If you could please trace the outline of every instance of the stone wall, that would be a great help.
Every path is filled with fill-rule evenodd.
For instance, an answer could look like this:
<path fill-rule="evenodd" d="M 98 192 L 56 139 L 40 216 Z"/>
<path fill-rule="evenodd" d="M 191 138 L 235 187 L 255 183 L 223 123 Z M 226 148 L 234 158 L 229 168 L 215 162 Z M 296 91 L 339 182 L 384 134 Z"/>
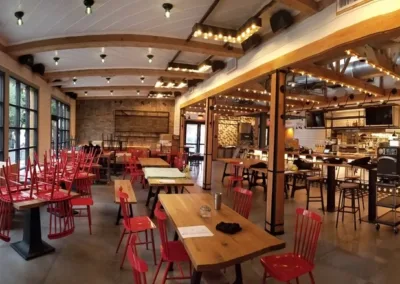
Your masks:
<path fill-rule="evenodd" d="M 85 144 L 89 141 L 98 141 L 102 139 L 102 134 L 107 135 L 114 134 L 114 127 L 115 123 L 114 112 L 116 110 L 126 110 L 147 111 L 166 112 L 170 112 L 169 127 L 169 133 L 173 133 L 173 126 L 174 108 L 175 102 L 172 100 L 140 99 L 107 100 L 99 99 L 97 100 L 78 100 L 76 107 L 76 129 L 77 143 L 81 144 Z M 146 146 L 155 148 L 159 140 L 158 135 L 157 138 L 145 137 L 129 137 L 129 145 Z M 148 125 L 149 132 L 152 128 L 152 125 Z M 142 123 L 139 119 L 136 123 Z"/>
<path fill-rule="evenodd" d="M 221 116 L 219 120 L 218 133 L 218 144 L 221 146 L 235 146 L 239 144 L 239 123 L 251 123 L 254 127 L 255 123 L 255 118 L 249 117 L 239 117 Z"/>

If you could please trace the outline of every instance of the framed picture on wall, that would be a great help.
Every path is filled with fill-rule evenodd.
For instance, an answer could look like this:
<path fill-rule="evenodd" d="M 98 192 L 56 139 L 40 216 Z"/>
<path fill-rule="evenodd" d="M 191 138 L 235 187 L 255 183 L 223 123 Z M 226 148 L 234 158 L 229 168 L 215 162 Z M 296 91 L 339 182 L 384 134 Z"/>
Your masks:
<path fill-rule="evenodd" d="M 336 0 L 336 14 L 338 15 L 342 13 L 346 12 L 360 6 L 365 4 L 369 2 L 376 1 L 374 0 Z"/>

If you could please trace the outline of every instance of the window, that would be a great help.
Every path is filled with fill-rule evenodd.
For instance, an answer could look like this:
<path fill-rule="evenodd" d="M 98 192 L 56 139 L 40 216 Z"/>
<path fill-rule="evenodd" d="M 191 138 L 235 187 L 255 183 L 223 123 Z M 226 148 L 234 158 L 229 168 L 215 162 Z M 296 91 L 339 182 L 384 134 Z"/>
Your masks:
<path fill-rule="evenodd" d="M 3 105 L 4 99 L 4 74 L 0 72 L 0 160 L 3 161 L 4 161 L 4 143 L 3 145 L 4 137 L 4 103 Z"/>
<path fill-rule="evenodd" d="M 63 103 L 55 99 L 52 99 L 51 107 L 52 121 L 52 148 L 57 151 L 64 148 L 68 148 L 70 145 L 70 109 L 69 105 Z"/>
<path fill-rule="evenodd" d="M 187 122 L 186 125 L 186 132 L 185 147 L 187 147 L 190 153 L 197 153 L 204 154 L 205 150 L 204 148 L 205 146 L 205 123 Z"/>
<path fill-rule="evenodd" d="M 25 168 L 25 164 L 28 157 L 33 158 L 34 154 L 37 150 L 38 122 L 38 94 L 37 90 L 15 79 L 10 77 L 9 86 L 9 156 L 12 162 L 19 162 L 21 169 Z"/>

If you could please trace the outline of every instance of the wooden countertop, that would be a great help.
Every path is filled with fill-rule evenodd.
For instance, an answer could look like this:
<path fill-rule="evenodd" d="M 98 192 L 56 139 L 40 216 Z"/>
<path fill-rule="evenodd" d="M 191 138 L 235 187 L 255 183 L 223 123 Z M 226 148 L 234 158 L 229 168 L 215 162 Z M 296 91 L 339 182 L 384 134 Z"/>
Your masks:
<path fill-rule="evenodd" d="M 142 167 L 170 167 L 170 164 L 169 164 L 164 160 L 160 158 L 138 158 L 138 160 Z"/>

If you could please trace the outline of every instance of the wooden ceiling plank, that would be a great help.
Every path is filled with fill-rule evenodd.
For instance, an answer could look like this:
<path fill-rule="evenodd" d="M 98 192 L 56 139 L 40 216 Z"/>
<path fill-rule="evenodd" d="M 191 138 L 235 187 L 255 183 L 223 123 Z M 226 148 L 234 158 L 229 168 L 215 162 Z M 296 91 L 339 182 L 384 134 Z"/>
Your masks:
<path fill-rule="evenodd" d="M 342 74 L 344 74 L 350 62 L 351 58 L 352 57 L 347 57 L 344 62 L 344 64 L 340 72 Z"/>
<path fill-rule="evenodd" d="M 177 71 L 170 71 L 161 69 L 121 68 L 113 68 L 111 69 L 92 69 L 74 70 L 64 71 L 46 72 L 45 77 L 50 80 L 67 78 L 80 77 L 102 77 L 125 76 L 137 76 L 160 77 L 170 78 L 191 79 L 201 79 L 203 80 L 208 78 L 210 74 L 204 73 L 187 72 Z"/>
<path fill-rule="evenodd" d="M 106 35 L 97 35 L 77 36 L 65 37 L 41 40 L 7 46 L 6 51 L 13 56 L 18 56 L 28 54 L 33 54 L 41 52 L 60 50 L 88 48 L 115 47 L 136 47 L 155 48 L 173 50 L 178 50 L 217 56 L 238 58 L 244 54 L 243 50 L 236 48 L 230 50 L 220 45 L 194 41 L 187 41 L 183 39 L 155 36 L 127 34 L 110 34 Z"/>
<path fill-rule="evenodd" d="M 319 7 L 318 3 L 313 0 L 278 0 L 278 1 L 287 6 L 291 8 L 299 11 L 302 13 L 304 13 L 310 15 L 317 13 L 319 11 Z"/>
<path fill-rule="evenodd" d="M 153 86 L 131 85 L 126 85 L 114 86 L 110 85 L 112 86 L 90 86 L 70 87 L 62 88 L 60 89 L 64 92 L 70 92 L 91 91 L 111 91 L 109 90 L 118 91 L 137 91 L 137 90 L 141 91 L 168 92 L 183 92 L 187 91 L 187 88 L 172 89 L 162 88 L 156 88 Z"/>

